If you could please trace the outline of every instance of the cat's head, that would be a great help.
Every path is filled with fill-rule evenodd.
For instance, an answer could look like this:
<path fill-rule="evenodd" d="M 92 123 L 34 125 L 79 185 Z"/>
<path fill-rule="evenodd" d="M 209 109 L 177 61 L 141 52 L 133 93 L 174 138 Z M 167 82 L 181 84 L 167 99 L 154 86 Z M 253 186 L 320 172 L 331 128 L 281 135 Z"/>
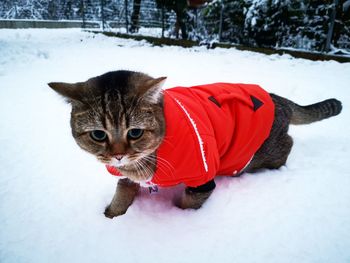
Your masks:
<path fill-rule="evenodd" d="M 81 148 L 94 155 L 103 163 L 122 168 L 138 161 L 155 152 L 163 140 L 165 132 L 165 122 L 163 112 L 163 101 L 162 86 L 166 77 L 155 79 L 145 74 L 131 71 L 114 71 L 85 81 L 73 84 L 63 83 L 49 83 L 48 85 L 57 92 L 66 98 L 72 107 L 71 116 L 71 125 L 73 137 Z"/>

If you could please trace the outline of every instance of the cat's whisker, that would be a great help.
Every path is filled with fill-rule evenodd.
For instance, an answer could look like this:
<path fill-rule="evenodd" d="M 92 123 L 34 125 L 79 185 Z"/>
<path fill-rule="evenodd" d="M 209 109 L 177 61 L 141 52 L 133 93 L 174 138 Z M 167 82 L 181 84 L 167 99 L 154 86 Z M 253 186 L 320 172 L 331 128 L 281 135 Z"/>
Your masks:
<path fill-rule="evenodd" d="M 161 170 L 164 174 L 169 175 L 169 172 L 165 170 L 166 169 L 170 170 L 170 176 L 173 177 L 174 177 L 174 167 L 167 161 L 165 159 L 153 156 L 148 156 L 144 157 L 144 160 L 151 162 L 155 165 L 158 163 L 162 165 L 161 165 L 157 165 L 157 169 Z M 161 166 L 163 165 L 164 166 L 165 168 L 164 170 L 164 168 Z"/>
<path fill-rule="evenodd" d="M 140 169 L 140 166 L 138 162 L 137 161 L 133 163 L 133 165 L 136 170 L 136 175 L 139 176 L 141 174 L 142 177 L 142 171 L 144 170 Z"/>
<path fill-rule="evenodd" d="M 136 173 L 139 178 L 139 175 L 142 179 L 142 176 L 145 170 L 144 169 L 143 170 L 141 166 L 138 162 L 137 160 L 134 164 L 134 165 L 136 169 Z"/>
<path fill-rule="evenodd" d="M 152 156 L 152 159 L 153 157 L 155 161 L 160 163 L 162 164 L 170 170 L 173 171 L 175 168 L 165 159 L 159 156 L 155 157 Z"/>
<path fill-rule="evenodd" d="M 145 170 L 146 171 L 146 175 L 145 180 L 148 180 L 153 177 L 153 171 L 146 165 L 148 164 L 143 163 L 142 159 L 141 158 L 140 163 L 144 166 L 142 166 Z"/>
<path fill-rule="evenodd" d="M 142 174 L 144 174 L 145 175 L 144 180 L 149 180 L 153 175 L 153 173 L 147 165 L 142 162 L 142 159 L 136 161 L 137 165 L 139 165 L 142 169 L 141 168 Z"/>
<path fill-rule="evenodd" d="M 99 161 L 105 164 L 110 164 L 111 160 L 111 159 L 102 155 L 98 155 L 97 158 Z"/>
<path fill-rule="evenodd" d="M 152 167 L 153 166 L 157 166 L 156 165 L 155 159 L 145 157 L 145 158 L 142 159 L 142 162 L 150 163 Z M 149 168 L 152 178 L 154 175 L 155 171 L 152 171 L 154 170 Z M 158 167 L 161 171 L 165 173 L 166 171 L 160 167 Z"/>
<path fill-rule="evenodd" d="M 147 162 L 151 164 L 152 166 L 156 167 L 156 163 L 154 159 L 144 158 L 142 160 L 147 163 Z M 163 168 L 158 166 L 156 169 L 160 169 L 163 173 L 167 173 L 166 172 Z M 155 171 L 151 171 L 152 173 L 152 175 L 154 175 Z"/>
<path fill-rule="evenodd" d="M 173 178 L 175 178 L 174 171 L 174 170 L 173 166 L 166 161 L 165 160 L 161 160 L 159 157 L 157 161 L 161 164 L 162 164 L 167 168 L 169 169 L 167 170 L 171 172 L 166 172 L 167 175 Z M 160 168 L 162 167 L 160 166 L 157 167 L 161 170 L 163 169 L 164 171 L 164 168 Z"/>

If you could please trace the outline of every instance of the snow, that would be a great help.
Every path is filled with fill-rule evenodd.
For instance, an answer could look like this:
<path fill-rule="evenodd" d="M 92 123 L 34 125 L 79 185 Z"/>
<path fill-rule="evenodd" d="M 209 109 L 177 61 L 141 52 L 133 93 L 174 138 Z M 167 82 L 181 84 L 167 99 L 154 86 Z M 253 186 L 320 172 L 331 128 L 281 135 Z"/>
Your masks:
<path fill-rule="evenodd" d="M 1 149 L 0 156 L 0 262 L 185 262 L 350 262 L 350 139 L 350 90 L 350 63 L 342 64 L 333 61 L 317 62 L 276 55 L 269 56 L 232 49 L 207 50 L 203 47 L 188 49 L 176 47 L 152 47 L 147 43 L 95 35 L 77 30 L 0 30 L 0 119 L 1 123 L 0 138 Z M 295 144 L 286 166 L 274 171 L 267 170 L 256 174 L 246 174 L 238 178 L 219 178 L 214 193 L 201 209 L 194 211 L 183 211 L 173 206 L 170 199 L 179 195 L 182 186 L 166 189 L 150 194 L 145 188 L 125 215 L 111 220 L 104 217 L 103 212 L 113 195 L 117 179 L 109 175 L 105 168 L 92 157 L 78 148 L 70 135 L 69 120 L 69 106 L 45 84 L 51 81 L 80 81 L 116 69 L 140 70 L 156 77 L 168 76 L 167 87 L 224 81 L 260 84 L 268 90 L 303 104 L 307 104 L 333 97 L 340 99 L 344 106 L 342 114 L 334 118 L 310 125 L 290 128 Z"/>
<path fill-rule="evenodd" d="M 157 37 L 161 37 L 162 35 L 162 30 L 161 28 L 151 27 L 140 27 L 138 31 L 139 32 L 132 33 L 132 35 L 139 35 Z M 111 29 L 111 32 L 115 32 L 124 34 L 128 33 L 126 30 L 126 28 L 121 27 L 119 28 L 115 28 Z"/>

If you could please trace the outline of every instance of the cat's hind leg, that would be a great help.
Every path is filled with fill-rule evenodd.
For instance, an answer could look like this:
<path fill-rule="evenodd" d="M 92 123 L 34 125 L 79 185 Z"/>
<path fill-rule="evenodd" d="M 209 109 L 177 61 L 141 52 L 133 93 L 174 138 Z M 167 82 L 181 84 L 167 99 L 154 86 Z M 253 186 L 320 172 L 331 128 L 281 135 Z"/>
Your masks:
<path fill-rule="evenodd" d="M 293 141 L 292 137 L 287 134 L 283 134 L 285 135 L 279 137 L 274 140 L 275 143 L 273 145 L 270 145 L 271 142 L 264 144 L 255 155 L 251 162 L 245 171 L 249 172 L 253 172 L 259 169 L 265 168 L 270 169 L 277 169 L 284 165 L 285 165 L 293 145 Z"/>
<path fill-rule="evenodd" d="M 196 209 L 200 208 L 203 204 L 210 196 L 214 190 L 216 186 L 214 180 L 212 180 L 200 186 L 196 187 L 187 187 L 183 193 L 179 202 L 175 203 L 175 205 L 183 209 Z"/>
<path fill-rule="evenodd" d="M 245 171 L 252 172 L 258 169 L 264 168 L 273 169 L 278 169 L 285 164 L 290 153 L 291 149 L 293 145 L 293 139 L 288 133 L 289 126 L 292 114 L 291 108 L 287 105 L 285 103 L 282 98 L 272 94 L 271 96 L 275 104 L 275 117 L 273 125 L 269 136 L 263 144 L 255 154 L 251 162 Z"/>

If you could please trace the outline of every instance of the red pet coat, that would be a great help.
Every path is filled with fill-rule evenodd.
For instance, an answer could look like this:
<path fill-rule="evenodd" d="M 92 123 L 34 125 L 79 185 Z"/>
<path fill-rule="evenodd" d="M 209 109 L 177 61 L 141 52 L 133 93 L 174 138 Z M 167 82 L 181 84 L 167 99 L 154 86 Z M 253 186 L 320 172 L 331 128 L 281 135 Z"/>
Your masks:
<path fill-rule="evenodd" d="M 248 165 L 255 153 L 269 136 L 274 118 L 274 105 L 269 94 L 257 85 L 245 84 L 216 83 L 205 85 L 195 86 L 190 88 L 176 87 L 164 91 L 164 110 L 166 126 L 165 139 L 156 152 L 157 156 L 157 167 L 152 180 L 147 183 L 162 186 L 171 186 L 181 183 L 191 187 L 196 187 L 204 184 L 211 180 L 217 175 L 237 175 Z M 115 167 L 107 166 L 108 171 L 115 175 L 121 175 Z"/>

